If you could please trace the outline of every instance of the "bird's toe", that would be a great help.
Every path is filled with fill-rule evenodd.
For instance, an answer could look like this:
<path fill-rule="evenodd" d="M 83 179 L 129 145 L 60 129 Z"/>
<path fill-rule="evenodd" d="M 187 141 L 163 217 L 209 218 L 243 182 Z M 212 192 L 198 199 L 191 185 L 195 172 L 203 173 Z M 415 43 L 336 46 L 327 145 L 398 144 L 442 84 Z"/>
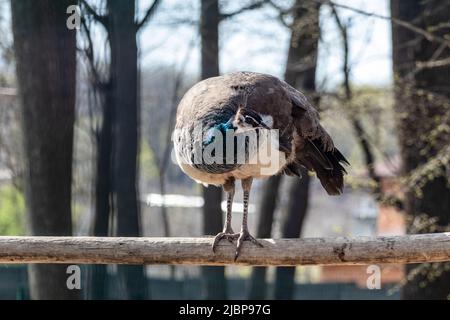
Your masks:
<path fill-rule="evenodd" d="M 237 244 L 234 261 L 236 261 L 240 254 L 244 241 L 249 241 L 256 245 L 260 247 L 263 247 L 263 245 L 247 231 L 241 231 L 238 239 Z"/>
<path fill-rule="evenodd" d="M 263 246 L 257 239 L 250 235 L 249 235 L 247 240 L 251 241 L 254 244 L 262 248 Z"/>
<path fill-rule="evenodd" d="M 212 249 L 214 253 L 218 244 L 222 239 L 226 239 L 227 240 L 231 243 L 233 243 L 233 240 L 237 239 L 240 235 L 239 233 L 232 233 L 232 229 L 231 232 L 227 231 L 218 233 L 214 238 L 213 244 L 212 245 Z"/>

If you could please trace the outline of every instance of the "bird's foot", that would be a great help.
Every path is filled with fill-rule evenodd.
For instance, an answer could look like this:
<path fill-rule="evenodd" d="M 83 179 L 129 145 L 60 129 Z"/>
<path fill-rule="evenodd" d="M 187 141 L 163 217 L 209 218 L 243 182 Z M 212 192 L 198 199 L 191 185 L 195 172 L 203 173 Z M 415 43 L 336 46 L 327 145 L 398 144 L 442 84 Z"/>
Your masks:
<path fill-rule="evenodd" d="M 263 245 L 255 238 L 250 234 L 248 230 L 241 230 L 241 231 L 239 234 L 234 260 L 235 261 L 236 261 L 239 255 L 244 241 L 249 241 L 256 245 L 260 247 L 263 247 Z"/>
<path fill-rule="evenodd" d="M 217 234 L 214 238 L 213 244 L 212 245 L 212 249 L 214 253 L 217 245 L 222 239 L 226 239 L 227 240 L 231 243 L 233 243 L 233 240 L 238 239 L 240 235 L 239 233 L 234 233 L 234 232 L 230 227 L 229 229 L 225 229 L 224 231 Z"/>
<path fill-rule="evenodd" d="M 256 245 L 260 247 L 264 246 L 255 238 L 250 234 L 248 230 L 244 230 L 238 233 L 233 233 L 233 230 L 229 229 L 219 233 L 215 236 L 212 247 L 213 252 L 215 252 L 216 247 L 219 242 L 223 239 L 225 239 L 232 243 L 234 241 L 233 240 L 237 239 L 237 246 L 236 248 L 234 261 L 236 261 L 241 251 L 242 246 L 244 241 L 249 241 Z"/>

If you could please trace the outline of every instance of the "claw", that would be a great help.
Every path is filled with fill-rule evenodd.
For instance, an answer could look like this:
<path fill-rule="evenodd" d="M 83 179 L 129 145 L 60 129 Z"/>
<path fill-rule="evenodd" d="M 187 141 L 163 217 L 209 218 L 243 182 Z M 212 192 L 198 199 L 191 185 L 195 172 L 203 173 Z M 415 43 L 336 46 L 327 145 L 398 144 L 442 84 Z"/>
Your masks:
<path fill-rule="evenodd" d="M 244 241 L 249 241 L 256 245 L 260 247 L 263 247 L 263 245 L 247 231 L 242 231 L 239 233 L 235 233 L 234 234 L 232 230 L 228 230 L 221 232 L 216 235 L 213 242 L 212 247 L 213 252 L 215 253 L 216 247 L 221 240 L 225 239 L 232 243 L 234 241 L 233 240 L 237 239 L 237 244 L 235 254 L 234 261 L 236 261 L 241 251 L 242 246 Z"/>
<path fill-rule="evenodd" d="M 221 240 L 225 238 L 226 239 L 231 243 L 233 243 L 233 240 L 238 238 L 240 234 L 238 233 L 233 233 L 233 231 L 231 230 L 226 230 L 228 231 L 221 232 L 216 235 L 213 242 L 212 247 L 213 253 L 215 253 L 215 251 L 216 247 Z"/>
<path fill-rule="evenodd" d="M 249 241 L 256 245 L 260 247 L 263 247 L 263 245 L 251 235 L 250 234 L 247 229 L 243 231 L 241 231 L 237 242 L 237 245 L 235 254 L 234 261 L 236 261 L 241 251 L 242 246 L 244 241 Z"/>

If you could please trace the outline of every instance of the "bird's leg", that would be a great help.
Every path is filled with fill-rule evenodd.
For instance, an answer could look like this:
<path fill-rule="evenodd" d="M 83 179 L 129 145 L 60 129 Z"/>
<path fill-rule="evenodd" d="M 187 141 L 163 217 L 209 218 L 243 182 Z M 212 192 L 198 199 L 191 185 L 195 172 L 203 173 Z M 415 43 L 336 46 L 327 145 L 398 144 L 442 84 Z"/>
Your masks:
<path fill-rule="evenodd" d="M 233 239 L 238 239 L 239 234 L 235 234 L 231 226 L 232 212 L 232 208 L 233 200 L 235 192 L 235 179 L 230 177 L 223 186 L 224 191 L 227 193 L 227 210 L 224 228 L 223 227 L 223 231 L 216 235 L 212 247 L 214 253 L 215 249 L 218 243 L 224 238 L 233 243 Z"/>
<path fill-rule="evenodd" d="M 224 228 L 222 232 L 229 234 L 233 234 L 234 232 L 231 225 L 232 213 L 233 197 L 234 199 L 235 190 L 234 179 L 229 183 L 227 182 L 224 187 L 224 188 L 227 193 L 227 210 Z M 227 184 L 231 184 L 233 186 L 227 186 Z"/>
<path fill-rule="evenodd" d="M 243 180 L 242 179 L 243 197 L 244 204 L 243 215 L 243 219 L 240 233 L 239 234 L 235 255 L 235 260 L 237 259 L 240 253 L 242 245 L 243 245 L 243 241 L 250 241 L 258 246 L 263 247 L 261 243 L 256 240 L 249 232 L 247 223 L 248 215 L 249 196 L 253 178 L 248 178 Z"/>

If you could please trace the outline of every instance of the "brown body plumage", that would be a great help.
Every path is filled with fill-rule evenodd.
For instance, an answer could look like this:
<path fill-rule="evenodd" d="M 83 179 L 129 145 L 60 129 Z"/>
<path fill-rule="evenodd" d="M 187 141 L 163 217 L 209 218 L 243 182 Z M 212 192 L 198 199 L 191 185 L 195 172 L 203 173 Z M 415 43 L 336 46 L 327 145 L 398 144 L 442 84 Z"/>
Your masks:
<path fill-rule="evenodd" d="M 210 114 L 222 114 L 226 108 L 231 109 L 231 113 L 237 113 L 242 97 L 236 91 L 244 87 L 248 92 L 246 107 L 259 113 L 257 114 L 271 116 L 273 123 L 271 129 L 278 129 L 280 133 L 280 149 L 285 152 L 287 161 L 279 171 L 291 175 L 299 175 L 299 166 L 303 166 L 316 173 L 322 184 L 329 194 L 341 194 L 343 185 L 343 175 L 345 171 L 340 162 L 348 163 L 340 152 L 335 148 L 332 139 L 320 124 L 318 112 L 308 101 L 303 94 L 278 78 L 268 75 L 250 72 L 239 72 L 217 77 L 210 78 L 198 83 L 189 90 L 183 98 L 178 108 L 176 129 L 189 128 L 193 130 L 196 122 Z M 205 178 L 200 171 L 195 177 L 196 180 L 207 184 L 223 184 L 233 173 L 220 174 L 215 177 L 208 177 L 212 174 L 203 173 Z"/>

